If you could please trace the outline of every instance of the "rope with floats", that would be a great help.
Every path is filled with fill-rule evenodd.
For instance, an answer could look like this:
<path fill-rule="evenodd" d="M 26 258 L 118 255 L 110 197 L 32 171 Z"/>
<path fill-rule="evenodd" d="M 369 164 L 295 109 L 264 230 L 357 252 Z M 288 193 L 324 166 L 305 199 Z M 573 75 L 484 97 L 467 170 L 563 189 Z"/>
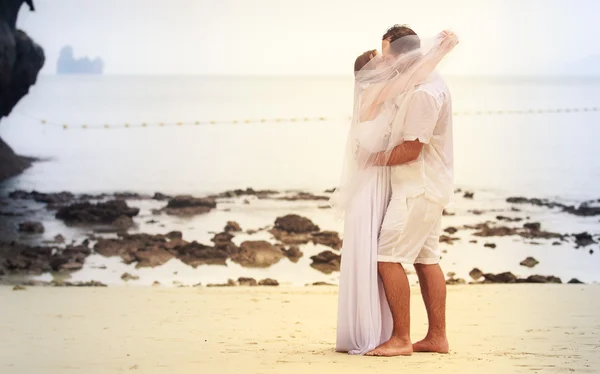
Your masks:
<path fill-rule="evenodd" d="M 320 121 L 338 121 L 351 119 L 351 116 L 341 117 L 328 117 L 324 116 L 314 117 L 267 118 L 251 119 L 217 120 L 205 120 L 169 122 L 142 122 L 138 123 L 128 122 L 121 124 L 109 124 L 109 123 L 93 125 L 83 124 L 74 124 L 62 123 L 51 121 L 24 113 L 19 112 L 19 114 L 38 122 L 42 125 L 47 126 L 60 127 L 65 130 L 70 129 L 123 129 L 134 128 L 167 127 L 198 126 L 207 125 L 240 124 L 279 123 L 311 122 Z M 572 107 L 570 108 L 540 109 L 504 110 L 493 110 L 461 111 L 453 112 L 453 116 L 459 117 L 478 116 L 515 115 L 550 114 L 563 114 L 593 112 L 600 112 L 600 107 Z"/>

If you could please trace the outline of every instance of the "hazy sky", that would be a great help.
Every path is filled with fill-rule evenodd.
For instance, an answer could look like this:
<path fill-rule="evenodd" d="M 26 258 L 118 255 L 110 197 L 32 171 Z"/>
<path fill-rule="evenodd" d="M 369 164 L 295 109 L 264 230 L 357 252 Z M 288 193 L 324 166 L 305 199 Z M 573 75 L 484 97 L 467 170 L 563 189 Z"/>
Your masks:
<path fill-rule="evenodd" d="M 531 74 L 572 73 L 585 68 L 600 75 L 600 43 L 595 29 L 600 11 L 600 1 L 596 0 L 360 0 L 38 0 L 34 0 L 38 11 L 30 14 L 25 5 L 21 10 L 19 25 L 44 47 L 47 57 L 44 73 L 54 73 L 60 48 L 67 44 L 73 45 L 76 56 L 103 57 L 109 74 L 351 74 L 354 58 L 366 49 L 380 48 L 381 34 L 394 23 L 407 23 L 422 37 L 431 37 L 444 28 L 451 28 L 459 35 L 461 42 L 442 70 L 451 74 Z M 581 61 L 587 58 L 587 67 L 581 68 Z"/>

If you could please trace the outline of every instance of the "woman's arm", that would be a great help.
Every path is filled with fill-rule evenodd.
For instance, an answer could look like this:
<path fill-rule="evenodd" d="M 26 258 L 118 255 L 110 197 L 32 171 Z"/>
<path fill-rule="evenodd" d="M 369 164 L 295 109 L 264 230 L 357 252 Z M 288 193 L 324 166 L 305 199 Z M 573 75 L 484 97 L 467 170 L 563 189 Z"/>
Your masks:
<path fill-rule="evenodd" d="M 404 72 L 399 73 L 395 78 L 381 90 L 381 93 L 375 101 L 373 105 L 379 107 L 382 103 L 403 93 L 406 89 L 419 83 L 427 78 L 439 63 L 458 43 L 458 38 L 453 32 L 447 31 L 443 31 L 439 36 L 439 45 L 433 48 L 424 55 Z"/>

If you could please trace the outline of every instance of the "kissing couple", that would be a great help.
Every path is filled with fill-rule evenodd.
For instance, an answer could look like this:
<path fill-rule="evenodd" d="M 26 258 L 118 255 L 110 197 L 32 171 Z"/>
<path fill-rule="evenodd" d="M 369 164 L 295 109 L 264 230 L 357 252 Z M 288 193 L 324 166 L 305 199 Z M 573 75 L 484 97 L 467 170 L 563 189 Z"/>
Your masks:
<path fill-rule="evenodd" d="M 331 197 L 330 204 L 344 220 L 344 235 L 340 274 L 336 351 L 359 355 L 380 356 L 410 355 L 414 352 L 448 353 L 449 347 L 446 332 L 446 283 L 440 264 L 439 241 L 442 213 L 453 197 L 453 140 L 451 94 L 446 84 L 435 68 L 458 43 L 458 37 L 451 31 L 443 31 L 427 46 L 410 27 L 395 24 L 382 36 L 381 54 L 375 50 L 367 51 L 357 58 L 354 65 L 355 85 L 353 114 L 346 147 L 340 184 Z M 410 288 L 405 269 L 406 265 L 414 265 L 428 316 L 429 327 L 425 338 L 413 344 L 410 335 Z"/>

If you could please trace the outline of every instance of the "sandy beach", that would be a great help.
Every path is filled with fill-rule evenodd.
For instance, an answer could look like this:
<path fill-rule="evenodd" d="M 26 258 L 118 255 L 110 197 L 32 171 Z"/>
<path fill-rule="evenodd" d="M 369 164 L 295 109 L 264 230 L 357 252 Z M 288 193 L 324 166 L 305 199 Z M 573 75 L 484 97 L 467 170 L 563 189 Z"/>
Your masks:
<path fill-rule="evenodd" d="M 14 291 L 8 286 L 0 286 L 0 372 L 5 374 L 22 373 L 116 373 L 129 372 L 152 373 L 353 373 L 376 372 L 431 373 L 510 373 L 565 372 L 588 373 L 600 372 L 600 322 L 597 313 L 600 307 L 600 286 L 596 285 L 470 285 L 449 287 L 448 304 L 448 321 L 451 354 L 441 355 L 420 353 L 400 358 L 373 358 L 352 356 L 334 352 L 337 294 L 337 287 L 269 287 L 193 288 L 141 287 L 69 288 L 29 287 L 23 291 Z M 413 340 L 422 337 L 426 329 L 426 319 L 418 287 L 412 289 Z"/>
<path fill-rule="evenodd" d="M 80 1 L 0 0 L 0 374 L 600 373 L 600 44 L 581 38 L 581 30 L 595 30 L 591 0 L 576 8 L 575 2 L 469 1 L 408 4 L 391 0 L 376 0 L 353 7 L 352 2 L 225 1 L 172 0 Z M 438 259 L 448 286 L 447 324 L 450 354 L 414 353 L 411 357 L 364 357 L 335 352 L 338 288 L 371 261 L 352 261 L 353 253 L 373 255 L 374 240 L 357 245 L 353 237 L 377 239 L 383 245 L 388 221 L 373 227 L 385 209 L 394 215 L 396 204 L 375 204 L 367 193 L 363 215 L 360 203 L 340 216 L 332 199 L 338 187 L 344 192 L 354 146 L 360 155 L 414 140 L 410 151 L 390 161 L 396 177 L 380 180 L 376 188 L 394 186 L 391 198 L 422 194 L 431 201 L 450 203 L 426 210 L 423 222 L 411 219 L 398 225 L 398 230 L 411 231 L 412 223 L 430 230 L 424 248 L 439 236 L 439 252 L 419 258 Z M 419 274 L 411 267 L 406 270 L 412 294 L 412 338 L 414 343 L 426 336 L 427 317 L 418 286 Z M 461 46 L 449 54 L 447 37 L 456 30 Z M 441 232 L 425 227 L 441 213 Z M 371 118 L 363 118 L 363 110 L 377 98 Z M 350 217 L 372 218 L 368 230 Z M 560 38 L 546 36 L 560 24 Z M 418 103 L 416 91 L 429 98 Z M 390 243 L 405 251 L 404 242 Z"/>

